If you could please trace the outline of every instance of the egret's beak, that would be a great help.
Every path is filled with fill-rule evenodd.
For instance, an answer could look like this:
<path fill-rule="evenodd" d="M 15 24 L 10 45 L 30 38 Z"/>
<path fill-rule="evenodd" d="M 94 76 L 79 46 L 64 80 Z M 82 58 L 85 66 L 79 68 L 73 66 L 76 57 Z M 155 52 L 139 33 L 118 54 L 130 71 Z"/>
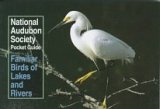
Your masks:
<path fill-rule="evenodd" d="M 65 21 L 62 21 L 48 31 L 49 34 L 52 30 L 53 30 L 62 26 L 65 24 Z"/>
<path fill-rule="evenodd" d="M 53 30 L 62 26 L 67 23 L 71 22 L 69 17 L 66 17 L 62 20 L 64 21 L 62 21 L 52 28 L 47 32 L 49 33 Z"/>

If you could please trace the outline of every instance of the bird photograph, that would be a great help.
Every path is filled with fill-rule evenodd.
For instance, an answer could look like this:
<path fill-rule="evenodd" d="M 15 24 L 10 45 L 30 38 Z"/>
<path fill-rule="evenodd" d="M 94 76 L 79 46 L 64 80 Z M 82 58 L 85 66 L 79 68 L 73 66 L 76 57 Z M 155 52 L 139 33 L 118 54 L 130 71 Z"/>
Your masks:
<path fill-rule="evenodd" d="M 90 76 L 97 71 L 103 70 L 104 68 L 99 66 L 98 64 L 98 60 L 104 61 L 103 62 L 105 67 L 106 65 L 107 67 L 107 62 L 111 60 L 120 60 L 125 61 L 129 63 L 133 62 L 133 60 L 135 56 L 135 51 L 127 44 L 121 40 L 110 34 L 102 30 L 98 29 L 94 29 L 88 18 L 82 13 L 77 11 L 71 11 L 64 17 L 63 21 L 58 24 L 49 31 L 49 33 L 54 29 L 55 29 L 63 25 L 68 23 L 75 22 L 71 27 L 70 31 L 70 35 L 73 45 L 82 53 L 87 57 L 94 62 L 95 65 L 97 70 L 92 71 L 75 81 L 75 83 L 79 82 L 81 83 Z"/>
<path fill-rule="evenodd" d="M 101 25 L 96 23 L 99 22 L 103 25 L 103 21 L 105 23 L 105 18 L 107 21 L 108 15 L 102 18 L 101 22 L 100 19 L 97 15 L 88 13 L 93 17 L 88 17 L 88 15 L 82 11 L 76 10 L 69 10 L 68 12 L 64 13 L 58 17 L 61 21 L 57 19 L 58 25 L 55 20 L 55 26 L 51 27 L 48 31 L 48 38 L 53 37 L 53 40 L 58 40 L 59 42 L 63 42 L 65 46 L 61 48 L 66 50 L 65 54 L 69 57 L 63 61 L 69 60 L 65 63 L 71 68 L 64 71 L 66 75 L 72 75 L 71 80 L 74 84 L 82 89 L 82 93 L 88 93 L 94 96 L 96 90 L 96 97 L 100 100 L 102 105 L 95 109 L 101 109 L 101 106 L 106 109 L 110 103 L 107 98 L 115 92 L 116 94 L 126 89 L 126 87 L 132 87 L 133 83 L 139 84 L 139 81 L 137 81 L 136 76 L 137 72 L 135 73 L 136 70 L 137 60 L 140 60 L 139 50 L 136 46 L 136 42 L 134 34 L 123 30 L 124 34 L 128 38 L 120 37 L 112 32 L 108 32 L 107 25 L 100 29 Z M 143 95 L 143 90 L 142 93 L 137 90 L 127 89 L 130 93 L 139 95 Z M 127 22 L 132 24 L 133 20 L 131 23 L 130 19 L 126 19 L 126 23 Z M 57 44 L 57 45 L 52 43 L 55 47 L 61 45 Z M 68 51 L 70 46 L 72 48 L 70 52 Z M 123 26 L 124 19 L 122 23 L 119 27 Z M 114 25 L 110 30 L 115 29 Z M 95 23 L 100 26 L 95 27 Z M 62 69 L 58 65 L 57 68 Z M 91 13 L 95 13 L 92 10 Z M 95 16 L 98 19 L 94 19 Z M 77 66 L 77 71 L 75 67 L 75 66 Z M 117 29 L 120 33 L 119 29 Z M 127 31 L 127 25 L 126 28 Z"/>

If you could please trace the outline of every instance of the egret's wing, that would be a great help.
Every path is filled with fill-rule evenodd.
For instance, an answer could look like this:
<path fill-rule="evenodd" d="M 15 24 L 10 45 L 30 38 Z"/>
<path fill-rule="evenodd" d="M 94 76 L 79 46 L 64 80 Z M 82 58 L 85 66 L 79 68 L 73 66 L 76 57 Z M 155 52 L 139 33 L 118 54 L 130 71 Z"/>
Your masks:
<path fill-rule="evenodd" d="M 93 36 L 91 36 L 89 41 L 88 42 L 88 46 L 90 46 L 90 47 L 96 56 L 102 59 L 108 60 L 119 59 L 131 58 L 135 56 L 135 53 L 133 49 L 124 42 L 113 36 L 103 31 L 99 30 L 96 30 L 92 32 Z"/>

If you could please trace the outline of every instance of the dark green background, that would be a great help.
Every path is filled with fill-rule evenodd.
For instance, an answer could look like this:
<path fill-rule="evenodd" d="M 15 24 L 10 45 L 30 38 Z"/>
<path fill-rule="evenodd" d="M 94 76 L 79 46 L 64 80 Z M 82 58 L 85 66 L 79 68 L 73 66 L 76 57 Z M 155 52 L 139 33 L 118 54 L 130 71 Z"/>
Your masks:
<path fill-rule="evenodd" d="M 109 72 L 117 72 L 110 77 L 114 79 L 112 81 L 109 86 L 115 86 L 108 89 L 111 93 L 119 88 L 115 85 L 120 79 L 123 75 L 128 74 L 140 81 L 150 80 L 154 77 L 159 78 L 159 42 L 160 20 L 159 22 L 160 14 L 160 6 L 158 2 L 132 1 L 113 1 L 111 0 L 107 2 L 100 0 L 82 0 L 84 1 L 76 0 L 59 0 L 55 1 L 43 0 L 27 0 L 23 1 L 19 0 L 14 0 L 10 1 L 6 0 L 0 2 L 0 48 L 7 49 L 7 15 L 44 15 L 45 19 L 45 50 L 52 65 L 65 76 L 71 80 L 75 81 L 74 80 L 82 75 L 86 72 L 96 68 L 95 67 L 94 64 L 77 50 L 76 49 L 71 42 L 70 37 L 69 31 L 71 24 L 62 27 L 56 30 L 49 34 L 46 33 L 54 26 L 61 21 L 67 12 L 74 10 L 80 11 L 84 13 L 90 20 L 94 28 L 102 29 L 110 33 L 124 41 L 134 48 L 136 52 L 136 57 L 135 62 L 131 67 L 130 65 L 122 66 L 118 64 L 110 68 Z M 57 109 L 59 104 L 59 103 L 66 104 L 70 101 L 67 98 L 61 97 L 48 98 L 48 94 L 58 88 L 70 90 L 62 81 L 57 78 L 50 75 L 45 77 L 45 100 L 7 100 L 7 59 L 1 58 L 0 56 L 0 109 Z M 121 104 L 112 109 L 158 109 L 159 105 L 159 89 L 158 84 L 148 84 L 136 89 L 146 92 L 146 95 L 140 96 L 128 93 L 123 93 L 118 96 L 113 97 L 108 103 L 110 105 L 117 102 Z M 105 87 L 105 83 L 106 75 L 100 74 L 89 80 L 84 83 L 80 88 L 86 91 L 86 93 L 98 99 L 98 100 L 102 100 L 104 96 Z M 78 105 L 70 108 L 71 109 L 84 109 Z"/>

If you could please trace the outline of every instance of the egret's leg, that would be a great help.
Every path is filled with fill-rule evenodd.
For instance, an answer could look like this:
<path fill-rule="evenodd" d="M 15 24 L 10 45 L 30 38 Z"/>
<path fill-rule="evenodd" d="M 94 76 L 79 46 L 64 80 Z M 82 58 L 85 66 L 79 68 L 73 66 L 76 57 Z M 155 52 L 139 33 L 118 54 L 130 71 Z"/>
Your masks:
<path fill-rule="evenodd" d="M 102 109 L 107 109 L 106 96 L 105 96 L 103 101 L 102 104 Z"/>
<path fill-rule="evenodd" d="M 97 73 L 97 70 L 93 70 L 95 71 L 91 71 L 85 75 L 77 79 L 74 83 L 78 83 L 82 84 L 82 82 L 83 82 L 93 75 L 96 71 Z"/>
<path fill-rule="evenodd" d="M 93 61 L 96 66 L 97 70 L 92 71 L 81 77 L 77 79 L 74 83 L 80 83 L 80 84 L 84 81 L 88 79 L 89 77 L 95 73 L 95 72 L 100 71 L 104 69 L 105 69 L 105 67 L 104 60 L 97 58 L 96 57 Z"/>

